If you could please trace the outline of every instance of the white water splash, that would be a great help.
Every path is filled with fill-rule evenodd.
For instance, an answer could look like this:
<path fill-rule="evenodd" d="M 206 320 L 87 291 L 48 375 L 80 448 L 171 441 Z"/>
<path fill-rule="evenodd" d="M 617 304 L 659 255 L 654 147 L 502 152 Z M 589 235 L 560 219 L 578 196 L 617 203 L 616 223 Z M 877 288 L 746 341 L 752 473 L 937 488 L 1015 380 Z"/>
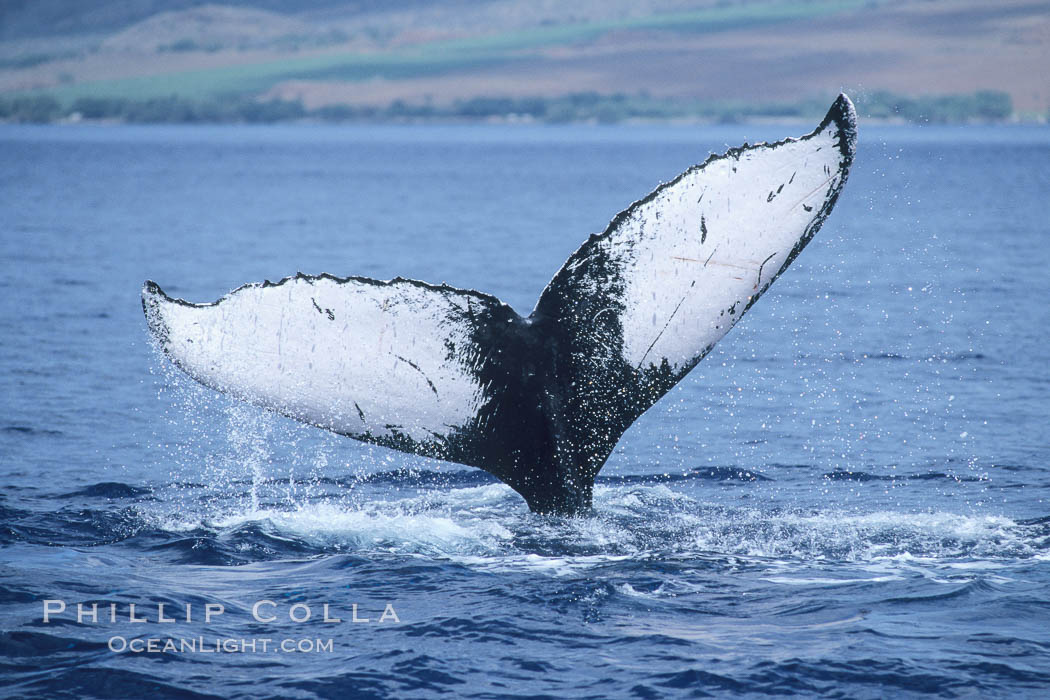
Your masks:
<path fill-rule="evenodd" d="M 494 484 L 478 487 L 441 490 L 407 498 L 356 503 L 348 499 L 301 503 L 288 509 L 265 507 L 192 518 L 182 514 L 162 519 L 161 527 L 184 532 L 201 528 L 223 535 L 256 523 L 272 537 L 287 537 L 324 551 L 418 555 L 453 561 L 479 570 L 529 570 L 553 576 L 573 575 L 607 564 L 627 560 L 664 559 L 701 563 L 739 558 L 763 569 L 769 581 L 792 586 L 816 582 L 793 571 L 802 565 L 842 563 L 856 565 L 869 573 L 819 581 L 823 585 L 838 585 L 865 580 L 875 582 L 894 580 L 910 570 L 996 568 L 996 561 L 1038 555 L 1040 548 L 1019 524 L 1005 517 L 961 515 L 947 512 L 925 513 L 876 512 L 861 514 L 830 510 L 818 512 L 782 512 L 708 505 L 674 492 L 665 485 L 599 489 L 597 516 L 584 518 L 547 518 L 530 514 L 506 486 Z"/>

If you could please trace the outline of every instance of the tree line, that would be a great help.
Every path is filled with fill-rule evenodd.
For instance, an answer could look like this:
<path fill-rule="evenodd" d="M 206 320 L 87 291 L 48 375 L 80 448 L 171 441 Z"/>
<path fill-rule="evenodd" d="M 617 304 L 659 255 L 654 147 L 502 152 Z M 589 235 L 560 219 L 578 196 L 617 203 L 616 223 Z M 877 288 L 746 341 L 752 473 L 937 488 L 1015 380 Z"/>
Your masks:
<path fill-rule="evenodd" d="M 429 101 L 415 103 L 396 100 L 385 106 L 335 104 L 308 110 L 300 101 L 241 98 L 195 100 L 177 96 L 143 99 L 112 97 L 82 97 L 66 105 L 49 95 L 0 97 L 0 120 L 11 122 L 49 123 L 72 119 L 105 120 L 133 123 L 271 123 L 302 120 L 341 122 L 386 122 L 526 120 L 549 123 L 597 122 L 616 123 L 631 120 L 669 121 L 683 118 L 728 123 L 757 118 L 814 118 L 822 115 L 830 99 L 809 99 L 791 103 L 764 103 L 717 101 L 671 100 L 644 95 L 602 94 L 591 92 L 555 97 L 477 97 L 438 106 Z M 870 118 L 897 119 L 914 123 L 939 123 L 1000 122 L 1014 117 L 1012 98 L 1004 91 L 982 90 L 969 94 L 911 97 L 884 91 L 860 95 L 856 101 L 859 113 Z"/>

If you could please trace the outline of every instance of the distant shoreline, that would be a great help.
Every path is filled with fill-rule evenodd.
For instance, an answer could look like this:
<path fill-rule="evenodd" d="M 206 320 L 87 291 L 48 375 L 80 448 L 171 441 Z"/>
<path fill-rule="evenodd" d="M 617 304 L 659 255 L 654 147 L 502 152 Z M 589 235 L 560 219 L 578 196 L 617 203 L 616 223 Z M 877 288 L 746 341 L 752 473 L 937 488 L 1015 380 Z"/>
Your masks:
<path fill-rule="evenodd" d="M 266 123 L 459 124 L 493 123 L 508 124 L 692 124 L 807 123 L 822 116 L 832 97 L 811 98 L 791 103 L 709 102 L 668 100 L 642 95 L 576 93 L 557 97 L 483 97 L 437 105 L 428 102 L 414 104 L 396 100 L 385 106 L 334 104 L 308 109 L 298 100 L 260 100 L 247 97 L 205 100 L 193 100 L 176 96 L 140 100 L 112 97 L 84 97 L 64 105 L 49 94 L 0 98 L 0 122 L 15 123 L 242 124 Z M 856 95 L 857 111 L 868 121 L 887 124 L 974 124 L 1047 123 L 1047 114 L 1017 114 L 1007 93 L 985 90 L 967 94 L 955 94 L 914 98 L 887 92 Z"/>
<path fill-rule="evenodd" d="M 81 126 L 102 128 L 126 126 L 154 127 L 172 126 L 207 127 L 226 126 L 230 127 L 301 126 L 378 126 L 401 127 L 424 126 L 465 126 L 552 127 L 576 126 L 581 127 L 647 127 L 662 126 L 671 127 L 740 126 L 757 125 L 812 126 L 814 118 L 794 117 L 790 118 L 753 116 L 730 122 L 707 119 L 627 119 L 614 123 L 589 120 L 559 122 L 513 119 L 462 119 L 344 120 L 340 121 L 306 117 L 297 119 L 266 121 L 130 121 L 108 118 L 99 119 L 67 118 L 44 122 L 37 122 L 0 119 L 0 126 L 17 125 L 60 128 Z M 939 122 L 922 122 L 862 116 L 864 123 L 870 126 L 887 127 L 995 127 L 1042 127 L 1050 125 L 1050 120 L 1017 118 L 991 121 Z"/>

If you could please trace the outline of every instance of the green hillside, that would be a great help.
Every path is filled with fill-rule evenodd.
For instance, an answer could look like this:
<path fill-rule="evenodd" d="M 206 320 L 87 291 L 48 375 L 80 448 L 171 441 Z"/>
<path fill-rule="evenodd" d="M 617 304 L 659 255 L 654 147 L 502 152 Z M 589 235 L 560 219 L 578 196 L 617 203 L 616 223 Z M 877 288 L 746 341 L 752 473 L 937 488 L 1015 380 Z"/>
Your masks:
<path fill-rule="evenodd" d="M 32 92 L 52 96 L 65 106 L 83 97 L 111 97 L 137 100 L 173 96 L 196 100 L 263 93 L 278 82 L 289 80 L 361 81 L 379 78 L 394 80 L 488 67 L 507 61 L 536 59 L 535 49 L 591 41 L 610 32 L 648 30 L 698 33 L 723 31 L 819 17 L 855 9 L 865 4 L 866 0 L 824 0 L 802 3 L 785 0 L 760 0 L 752 2 L 643 17 L 531 28 L 461 39 L 431 42 L 423 45 L 372 52 L 329 52 L 306 56 L 293 56 L 247 64 L 104 80 L 88 80 Z"/>
<path fill-rule="evenodd" d="M 597 121 L 698 119 L 724 121 L 752 118 L 811 118 L 840 90 L 853 94 L 866 116 L 894 120 L 948 122 L 1046 119 L 1050 110 L 1050 85 L 1042 79 L 1050 37 L 1050 15 L 1037 0 L 1001 0 L 993 5 L 977 0 L 579 0 L 573 3 L 517 2 L 513 0 L 230 0 L 221 4 L 190 0 L 98 0 L 89 4 L 67 0 L 9 0 L 0 4 L 0 120 L 49 121 L 76 117 L 133 121 L 267 121 L 305 118 L 370 120 L 499 119 L 547 121 Z"/>

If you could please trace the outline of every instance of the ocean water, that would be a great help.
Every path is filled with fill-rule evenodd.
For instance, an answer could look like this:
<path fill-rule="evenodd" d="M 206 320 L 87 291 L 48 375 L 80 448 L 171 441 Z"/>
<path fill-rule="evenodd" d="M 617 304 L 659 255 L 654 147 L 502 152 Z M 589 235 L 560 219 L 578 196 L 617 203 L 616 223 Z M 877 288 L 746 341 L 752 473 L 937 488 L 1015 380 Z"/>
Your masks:
<path fill-rule="evenodd" d="M 674 697 L 790 695 L 840 697 L 1045 697 L 1050 690 L 1050 291 L 1047 204 L 1050 199 L 1050 129 L 1030 127 L 870 127 L 861 122 L 858 158 L 838 206 L 815 240 L 755 308 L 685 380 L 627 431 L 599 479 L 593 518 L 533 516 L 517 495 L 481 471 L 366 446 L 241 405 L 173 372 L 149 345 L 138 296 L 143 279 L 152 278 L 174 296 L 210 302 L 240 284 L 302 272 L 411 277 L 491 292 L 525 314 L 566 256 L 621 209 L 713 150 L 805 132 L 797 125 L 712 127 L 294 126 L 256 127 L 0 126 L 0 695 L 7 697 L 472 697 Z"/>

